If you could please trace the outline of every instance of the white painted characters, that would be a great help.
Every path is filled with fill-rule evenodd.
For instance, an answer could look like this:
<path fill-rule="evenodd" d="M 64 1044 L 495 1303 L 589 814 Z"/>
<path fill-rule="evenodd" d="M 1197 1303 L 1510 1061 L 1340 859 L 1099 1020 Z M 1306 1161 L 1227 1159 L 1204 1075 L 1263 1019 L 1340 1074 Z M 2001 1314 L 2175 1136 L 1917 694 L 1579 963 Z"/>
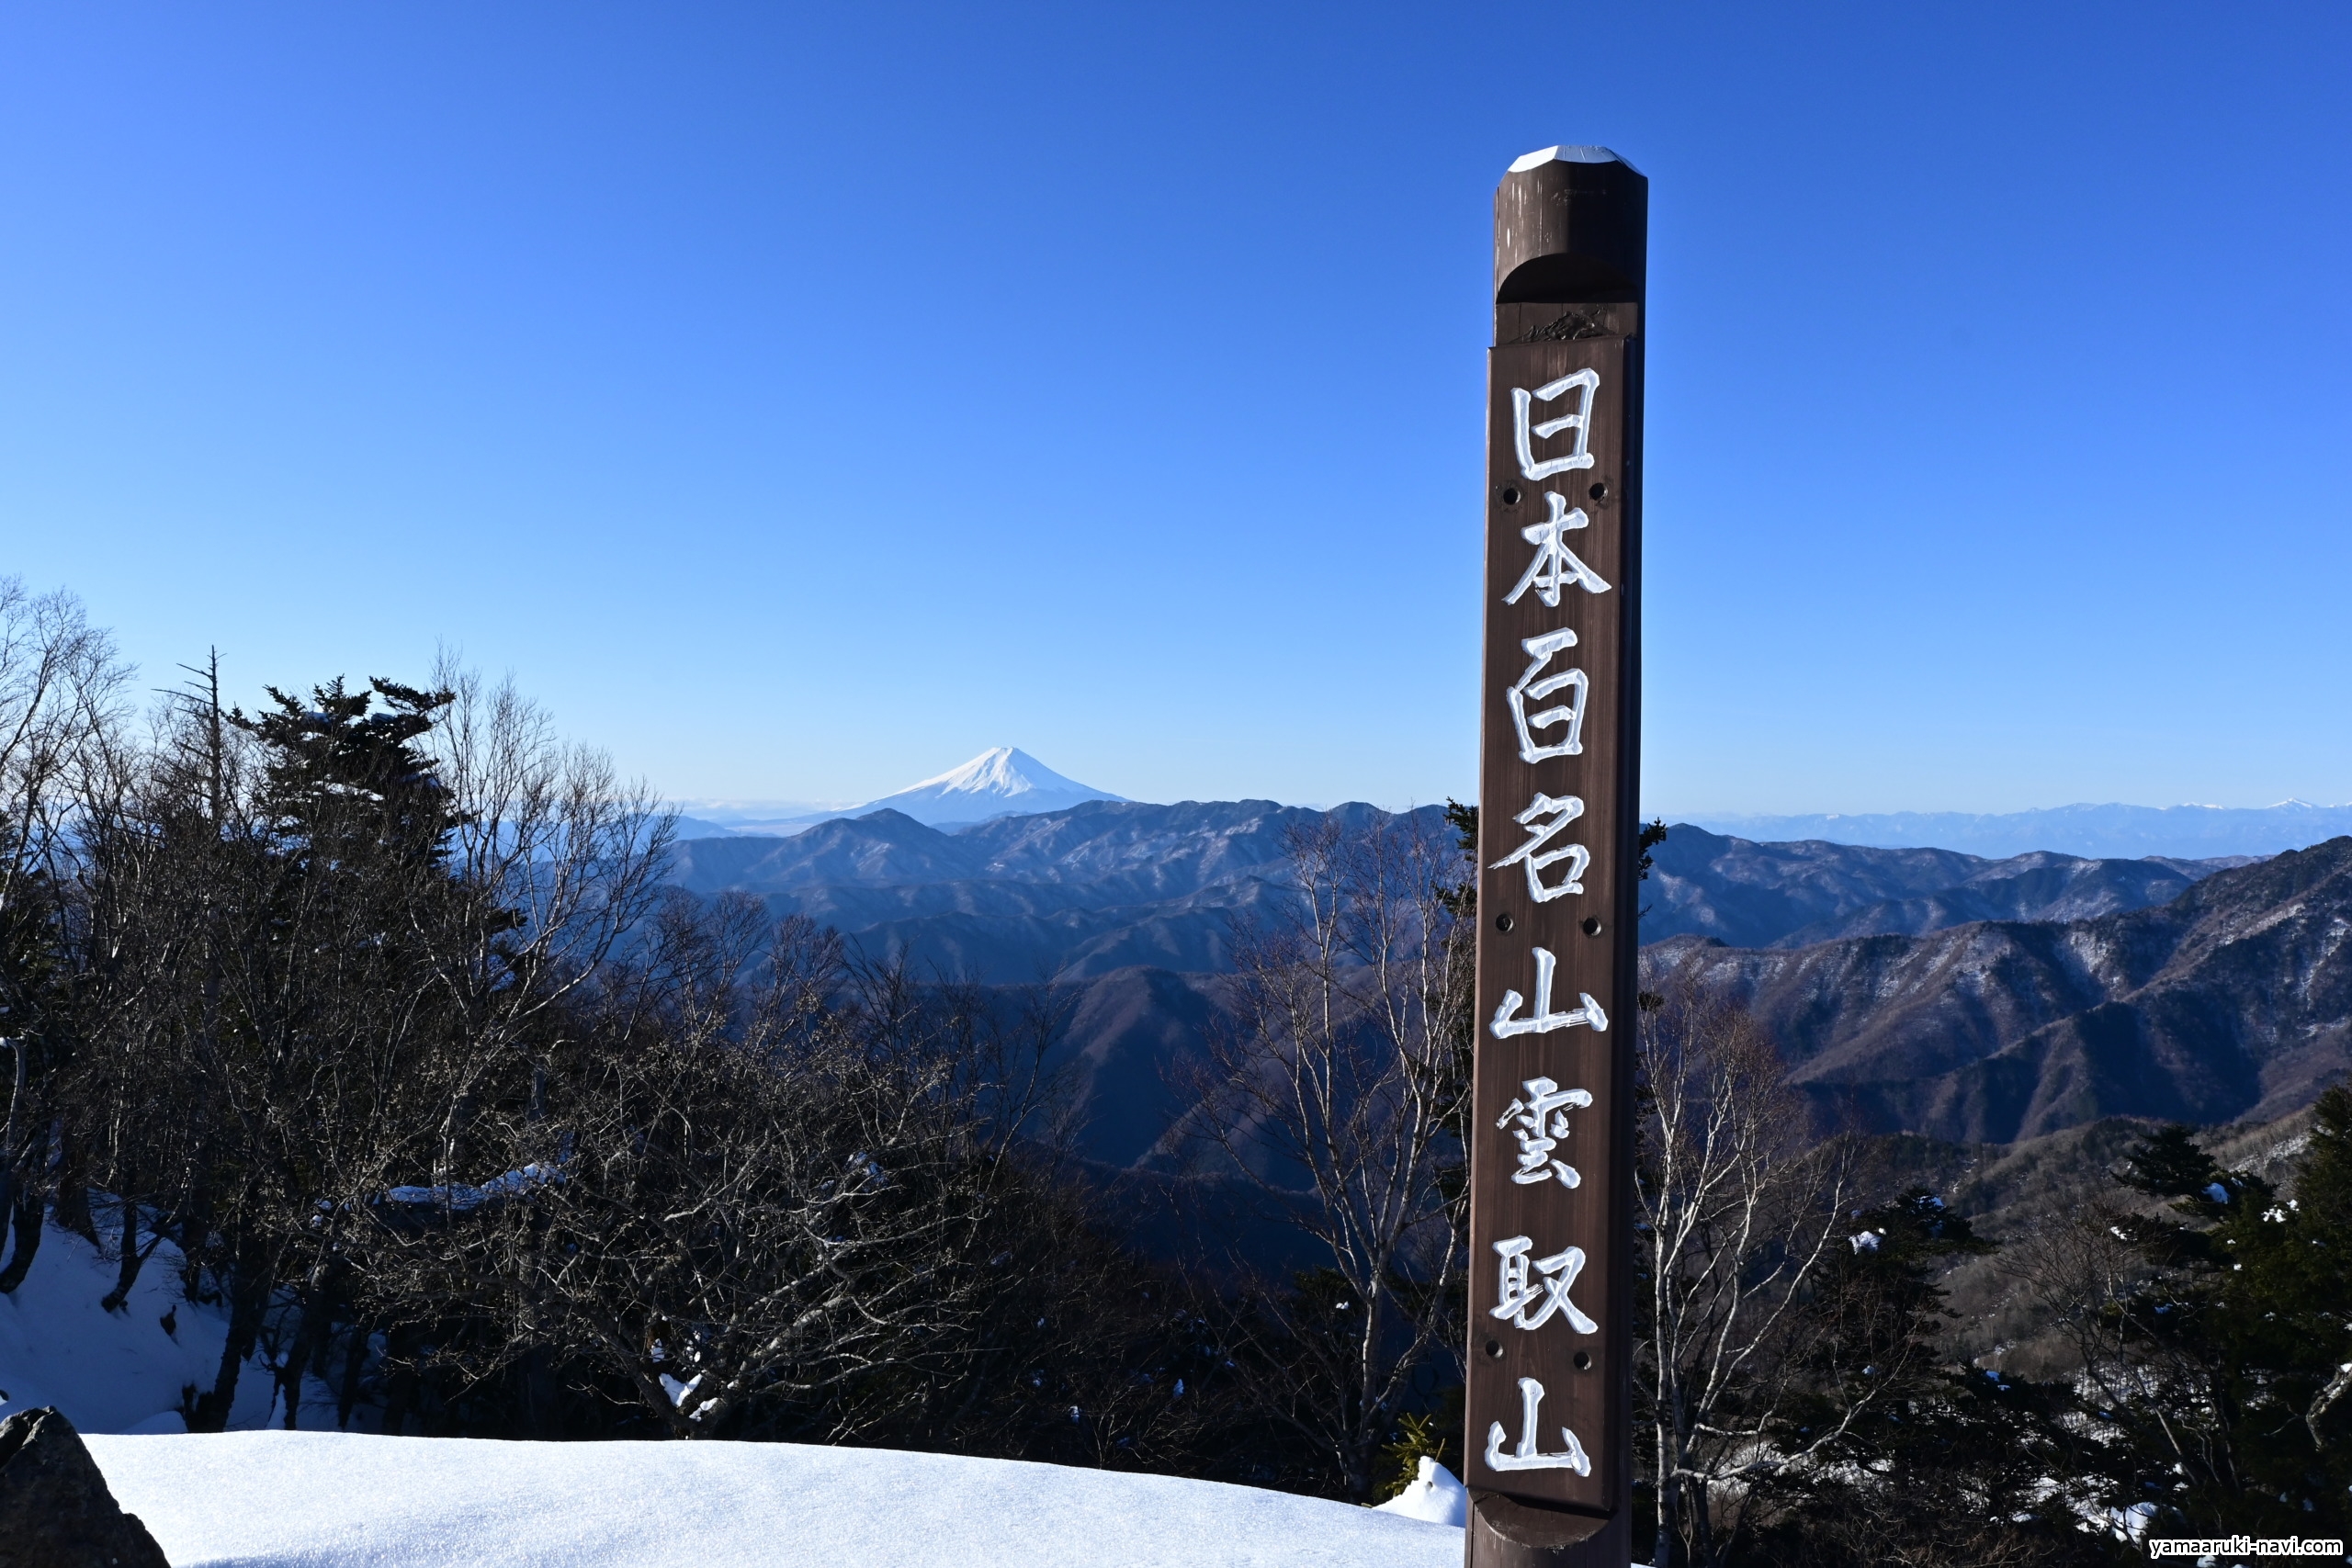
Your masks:
<path fill-rule="evenodd" d="M 1566 1108 L 1589 1108 L 1593 1102 L 1589 1092 L 1581 1089 L 1562 1089 L 1548 1077 L 1537 1077 L 1524 1081 L 1525 1099 L 1514 1099 L 1495 1124 L 1499 1131 L 1516 1129 L 1520 1168 L 1510 1178 L 1515 1184 L 1531 1185 L 1555 1179 L 1563 1188 L 1573 1189 L 1580 1185 L 1581 1177 L 1576 1168 L 1553 1156 L 1557 1144 L 1568 1136 L 1570 1130 L 1565 1112 Z"/>
<path fill-rule="evenodd" d="M 1577 631 L 1560 626 L 1520 640 L 1530 662 L 1505 693 L 1521 761 L 1531 765 L 1583 755 L 1582 734 L 1591 683 L 1585 670 L 1564 663 L 1580 642 Z M 1580 1246 L 1563 1246 L 1555 1229 L 1541 1250 L 1531 1235 L 1514 1235 L 1492 1241 L 1497 1294 L 1487 1315 L 1526 1333 L 1557 1323 L 1577 1336 L 1598 1335 L 1600 1325 L 1571 1299 L 1589 1256 Z M 1533 389 L 1511 388 L 1518 471 L 1531 482 L 1596 465 L 1589 446 L 1600 372 L 1587 367 Z M 1537 791 L 1514 818 L 1525 840 L 1486 868 L 1498 873 L 1522 867 L 1530 897 L 1538 906 L 1584 892 L 1592 852 L 1566 836 L 1588 811 L 1582 795 Z M 1578 1189 L 1583 1176 L 1563 1155 L 1572 1111 L 1592 1108 L 1596 1097 L 1585 1088 L 1564 1088 L 1551 1076 L 1530 1076 L 1493 1125 L 1517 1142 L 1515 1186 Z M 1530 596 L 1555 612 L 1571 587 L 1599 596 L 1612 587 L 1569 547 L 1594 521 L 1563 494 L 1544 491 L 1547 515 L 1517 530 L 1534 555 L 1502 602 L 1515 606 Z M 1497 1041 L 1580 1027 L 1605 1033 L 1610 1022 L 1599 1000 L 1579 990 L 1574 1007 L 1555 1007 L 1558 961 L 1553 950 L 1530 944 L 1534 968 L 1532 1003 L 1519 989 L 1505 989 L 1487 1028 Z M 1489 1472 L 1558 1470 L 1590 1477 L 1593 1463 L 1573 1429 L 1557 1427 L 1561 1449 L 1544 1452 L 1539 1416 L 1544 1384 L 1524 1375 L 1517 1379 L 1521 1412 L 1514 1447 L 1501 1420 L 1490 1424 L 1482 1458 Z M 1543 1214 L 1553 1203 L 1531 1195 L 1503 1205 L 1535 1204 L 1527 1228 L 1554 1230 Z M 1566 434 L 1573 439 L 1565 456 L 1538 457 L 1536 444 Z M 1533 405 L 1565 398 L 1567 412 L 1537 423 Z M 1540 1052 L 1512 1077 L 1545 1065 L 1560 1072 L 1555 1052 Z M 1577 1213 L 1561 1211 L 1554 1218 L 1573 1222 Z"/>
<path fill-rule="evenodd" d="M 1577 1334 L 1597 1334 L 1599 1325 L 1574 1304 L 1568 1294 L 1587 1258 L 1581 1248 L 1571 1246 L 1550 1257 L 1532 1260 L 1533 1245 L 1530 1237 L 1520 1235 L 1495 1242 L 1492 1247 L 1499 1258 L 1499 1301 L 1489 1315 L 1512 1322 L 1523 1331 L 1540 1327 L 1557 1312 Z M 1531 1280 L 1531 1268 L 1541 1280 Z"/>
<path fill-rule="evenodd" d="M 1600 1004 L 1588 993 L 1579 993 L 1580 1007 L 1557 1013 L 1552 1008 L 1552 990 L 1557 958 L 1550 951 L 1537 946 L 1532 951 L 1536 967 L 1534 1012 L 1525 1019 L 1516 1016 L 1526 1000 L 1516 989 L 1508 989 L 1490 1024 L 1490 1032 L 1497 1039 L 1529 1033 L 1542 1033 L 1585 1024 L 1604 1033 L 1609 1022 Z"/>
<path fill-rule="evenodd" d="M 1540 904 L 1571 894 L 1584 893 L 1580 878 L 1589 863 L 1589 852 L 1582 843 L 1568 843 L 1560 849 L 1543 853 L 1537 853 L 1583 812 L 1582 799 L 1573 795 L 1555 798 L 1539 791 L 1529 807 L 1513 818 L 1530 830 L 1527 841 L 1488 868 L 1499 870 L 1515 863 L 1524 864 L 1531 897 Z M 1546 886 L 1539 874 L 1562 860 L 1572 862 L 1560 881 Z"/>
<path fill-rule="evenodd" d="M 1487 1469 L 1498 1472 L 1555 1468 L 1571 1470 L 1579 1475 L 1590 1475 L 1590 1461 L 1574 1432 L 1564 1426 L 1559 1432 L 1566 1447 L 1564 1452 L 1547 1455 L 1539 1451 L 1538 1410 L 1545 1391 L 1539 1381 L 1525 1376 L 1517 1381 L 1522 1405 L 1521 1434 L 1513 1452 L 1506 1455 L 1501 1449 L 1507 1434 L 1501 1423 L 1491 1423 L 1484 1457 Z"/>
<path fill-rule="evenodd" d="M 1522 476 L 1530 481 L 1539 481 L 1556 473 L 1591 468 L 1595 462 L 1588 449 L 1590 432 L 1590 415 L 1600 382 L 1599 371 L 1588 367 L 1533 389 L 1512 388 L 1516 452 Z M 1550 401 L 1573 389 L 1582 393 L 1576 412 L 1541 423 L 1531 424 L 1532 401 Z M 1549 438 L 1567 429 L 1575 432 L 1574 447 L 1566 457 L 1539 461 L 1532 453 L 1533 439 Z"/>
<path fill-rule="evenodd" d="M 1572 629 L 1563 628 L 1521 640 L 1521 648 L 1532 657 L 1525 671 L 1506 694 L 1519 739 L 1521 759 L 1530 764 L 1551 758 L 1581 755 L 1581 732 L 1590 683 L 1580 667 L 1544 675 L 1553 656 L 1577 645 L 1577 635 Z M 1569 704 L 1529 713 L 1528 703 L 1544 701 L 1560 691 L 1573 689 Z M 1565 723 L 1566 729 L 1563 739 L 1550 745 L 1538 744 L 1532 732 Z"/>
<path fill-rule="evenodd" d="M 1611 586 L 1567 547 L 1566 535 L 1588 527 L 1589 520 L 1580 508 L 1569 509 L 1566 501 L 1557 493 L 1545 492 L 1550 514 L 1546 519 L 1521 529 L 1522 538 L 1538 547 L 1534 558 L 1514 589 L 1505 596 L 1505 604 L 1515 604 L 1532 585 L 1545 606 L 1557 607 L 1564 583 L 1573 582 L 1592 593 L 1608 592 Z"/>

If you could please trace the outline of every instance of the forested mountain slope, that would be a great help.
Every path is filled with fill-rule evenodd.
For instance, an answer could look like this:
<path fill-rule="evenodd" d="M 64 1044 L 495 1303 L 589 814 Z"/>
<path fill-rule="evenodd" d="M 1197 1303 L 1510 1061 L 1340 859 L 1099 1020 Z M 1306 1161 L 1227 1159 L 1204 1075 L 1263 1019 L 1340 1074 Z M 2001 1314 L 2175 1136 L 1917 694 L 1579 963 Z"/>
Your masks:
<path fill-rule="evenodd" d="M 1781 950 L 1730 948 L 1704 938 L 1681 935 L 1645 951 L 1645 985 L 1690 985 L 1742 998 L 1773 1029 L 1807 1090 L 1828 1111 L 1869 1127 L 1964 1141 L 2007 1142 L 2120 1113 L 2208 1122 L 2275 1116 L 2303 1103 L 2352 1060 L 2352 837 L 2214 874 L 2165 905 L 2069 921 L 1977 921 L 1923 935 L 1869 935 Z"/>

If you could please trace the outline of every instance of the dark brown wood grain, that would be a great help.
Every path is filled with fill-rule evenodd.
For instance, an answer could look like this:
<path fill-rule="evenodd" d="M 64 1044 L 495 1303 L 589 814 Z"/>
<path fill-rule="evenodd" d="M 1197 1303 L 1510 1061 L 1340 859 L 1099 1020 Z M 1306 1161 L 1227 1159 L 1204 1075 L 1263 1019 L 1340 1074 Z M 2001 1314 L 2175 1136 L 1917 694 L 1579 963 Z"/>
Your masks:
<path fill-rule="evenodd" d="M 1501 1562 L 1495 1541 L 1516 1540 L 1532 1562 L 1623 1561 L 1629 1547 L 1633 1053 L 1638 833 L 1641 352 L 1639 289 L 1645 243 L 1645 184 L 1624 164 L 1552 164 L 1509 176 L 1498 193 L 1496 344 L 1490 353 L 1481 752 L 1476 1047 L 1472 1160 L 1471 1321 L 1464 1483 L 1484 1498 L 1467 1544 L 1473 1563 Z M 1508 697 L 1532 661 L 1525 641 L 1566 630 L 1577 637 L 1544 671 L 1581 669 L 1588 682 L 1579 754 L 1527 761 Z M 1521 468 L 1514 397 L 1588 369 L 1597 374 L 1585 446 L 1592 464 L 1531 479 Z M 1503 1279 L 1498 1245 L 1518 1236 L 1536 1259 L 1576 1246 L 1586 1258 L 1570 1299 L 1594 1324 L 1586 1334 L 1557 1314 L 1532 1330 L 1495 1315 Z M 1570 1134 L 1552 1152 L 1579 1172 L 1579 1185 L 1520 1181 L 1519 1145 L 1499 1120 L 1535 1077 L 1590 1093 L 1592 1104 L 1566 1111 Z M 1578 799 L 1583 810 L 1544 850 L 1579 841 L 1591 854 L 1578 891 L 1539 901 L 1521 864 L 1501 864 L 1531 837 L 1517 818 L 1539 796 Z M 1607 591 L 1566 581 L 1550 605 L 1533 585 L 1507 603 L 1540 550 L 1522 532 L 1553 515 L 1552 494 L 1588 521 L 1564 539 Z M 1575 1431 L 1591 1467 L 1496 1470 L 1485 1459 L 1490 1426 L 1500 1424 L 1507 1455 L 1521 1439 L 1523 1377 L 1542 1384 L 1540 1453 L 1562 1451 L 1561 1427 Z M 1535 1010 L 1538 949 L 1554 954 L 1553 1011 L 1575 1010 L 1585 994 L 1600 1004 L 1608 1022 L 1498 1037 L 1492 1024 L 1511 990 Z M 1574 431 L 1530 441 L 1538 463 L 1573 451 Z M 1530 424 L 1577 411 L 1575 391 L 1533 406 Z M 1538 744 L 1557 744 L 1565 726 L 1531 731 Z M 1562 1511 L 1609 1521 L 1610 1529 L 1577 1527 Z M 1569 869 L 1565 861 L 1540 874 L 1549 888 Z"/>

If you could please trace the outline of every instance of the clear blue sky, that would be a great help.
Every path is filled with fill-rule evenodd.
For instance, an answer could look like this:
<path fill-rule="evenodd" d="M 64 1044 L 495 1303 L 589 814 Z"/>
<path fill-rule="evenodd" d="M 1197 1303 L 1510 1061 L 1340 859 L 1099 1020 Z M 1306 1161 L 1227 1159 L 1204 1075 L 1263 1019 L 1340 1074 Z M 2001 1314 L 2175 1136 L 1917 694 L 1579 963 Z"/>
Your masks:
<path fill-rule="evenodd" d="M 1482 364 L 1492 187 L 1513 155 L 1563 140 L 1613 145 L 1653 179 L 1647 803 L 1657 810 L 1845 811 L 2352 797 L 2352 11 L 2340 5 L 1103 5 L 119 4 L 0 4 L 0 570 L 78 592 L 158 685 L 216 643 L 239 693 L 344 673 L 417 678 L 444 642 L 546 700 L 562 727 L 678 796 L 859 799 L 1010 743 L 1088 783 L 1138 797 L 1431 800 L 1474 787 Z"/>

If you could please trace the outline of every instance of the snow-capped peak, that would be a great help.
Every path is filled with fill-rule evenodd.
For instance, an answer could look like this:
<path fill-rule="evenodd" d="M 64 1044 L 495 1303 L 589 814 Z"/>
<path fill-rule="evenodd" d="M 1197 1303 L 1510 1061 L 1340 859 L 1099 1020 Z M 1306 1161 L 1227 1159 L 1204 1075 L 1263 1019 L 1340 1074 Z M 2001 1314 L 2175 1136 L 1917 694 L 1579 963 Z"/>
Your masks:
<path fill-rule="evenodd" d="M 956 768 L 916 784 L 899 795 L 910 795 L 925 791 L 1012 796 L 1042 790 L 1091 793 L 1087 787 L 1056 773 L 1017 748 L 996 747 Z"/>
<path fill-rule="evenodd" d="M 842 815 L 861 815 L 881 809 L 894 809 L 934 826 L 972 822 L 1007 814 L 1049 811 L 1091 800 L 1117 801 L 1124 798 L 1067 778 L 1016 748 L 999 746 L 961 765 L 898 792 L 852 808 Z"/>
<path fill-rule="evenodd" d="M 891 809 L 933 827 L 964 826 L 1008 815 L 1052 812 L 1091 801 L 1125 802 L 1126 798 L 1080 783 L 1059 773 L 1016 748 L 999 746 L 961 765 L 895 793 L 850 807 L 758 820 L 737 812 L 723 821 L 695 822 L 682 839 L 716 835 L 792 836 L 822 822 Z"/>

